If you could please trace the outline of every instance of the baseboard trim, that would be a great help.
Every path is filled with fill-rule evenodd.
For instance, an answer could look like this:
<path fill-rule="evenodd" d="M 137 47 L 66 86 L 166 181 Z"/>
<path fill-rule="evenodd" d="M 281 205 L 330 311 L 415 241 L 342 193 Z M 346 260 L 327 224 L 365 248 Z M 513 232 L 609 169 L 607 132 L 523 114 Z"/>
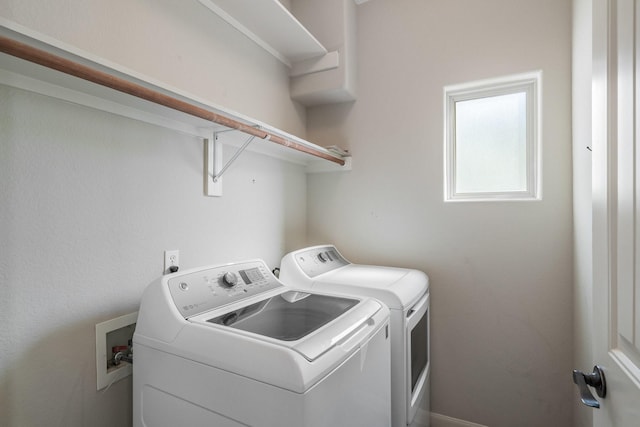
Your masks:
<path fill-rule="evenodd" d="M 437 413 L 431 412 L 430 415 L 430 427 L 489 427 L 484 425 L 479 424 L 442 415 Z"/>

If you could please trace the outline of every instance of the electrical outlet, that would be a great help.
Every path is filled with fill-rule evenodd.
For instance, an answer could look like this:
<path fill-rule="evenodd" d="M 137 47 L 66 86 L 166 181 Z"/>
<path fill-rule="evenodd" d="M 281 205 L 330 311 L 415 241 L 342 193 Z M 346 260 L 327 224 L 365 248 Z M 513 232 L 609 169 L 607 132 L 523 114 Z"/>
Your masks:
<path fill-rule="evenodd" d="M 179 250 L 165 250 L 164 255 L 164 274 L 169 274 L 177 271 L 179 264 Z"/>

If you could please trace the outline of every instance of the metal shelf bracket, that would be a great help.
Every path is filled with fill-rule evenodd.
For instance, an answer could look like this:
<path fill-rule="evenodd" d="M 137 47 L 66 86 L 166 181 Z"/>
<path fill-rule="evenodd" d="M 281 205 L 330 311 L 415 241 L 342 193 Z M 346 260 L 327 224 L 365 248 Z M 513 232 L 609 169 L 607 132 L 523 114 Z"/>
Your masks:
<path fill-rule="evenodd" d="M 219 140 L 218 134 L 231 131 L 236 131 L 236 128 L 227 130 L 214 132 L 212 139 L 205 139 L 205 157 L 206 161 L 205 188 L 205 195 L 217 197 L 222 196 L 222 176 L 244 151 L 254 139 L 255 135 L 249 135 L 243 144 L 223 166 L 222 151 L 222 144 Z M 269 140 L 271 136 L 267 134 L 264 140 Z"/>
<path fill-rule="evenodd" d="M 221 178 L 224 173 L 231 165 L 242 153 L 253 140 L 256 136 L 250 135 L 227 163 L 217 172 L 212 176 L 213 182 L 216 183 Z M 217 132 L 214 136 L 214 143 L 219 145 Z M 217 154 L 215 151 L 215 149 L 213 154 Z M 214 171 L 218 170 L 214 167 Z"/>

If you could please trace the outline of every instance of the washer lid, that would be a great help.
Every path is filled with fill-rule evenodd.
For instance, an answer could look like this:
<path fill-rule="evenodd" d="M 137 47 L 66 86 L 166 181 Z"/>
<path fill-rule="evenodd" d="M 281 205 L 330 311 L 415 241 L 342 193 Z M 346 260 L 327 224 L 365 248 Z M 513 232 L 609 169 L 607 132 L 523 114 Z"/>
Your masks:
<path fill-rule="evenodd" d="M 357 304 L 358 300 L 354 299 L 290 291 L 260 301 L 231 312 L 207 320 L 208 322 L 227 326 L 284 341 L 296 341 L 308 335 L 341 315 Z"/>
<path fill-rule="evenodd" d="M 390 308 L 403 310 L 416 302 L 428 289 L 428 278 L 425 273 L 418 270 L 390 267 L 350 264 L 317 276 L 313 280 L 313 288 L 317 290 L 349 293 L 376 298 L 380 300 Z"/>
<path fill-rule="evenodd" d="M 191 319 L 229 328 L 240 334 L 249 333 L 255 338 L 260 338 L 293 349 L 311 362 L 333 347 L 339 345 L 371 319 L 382 307 L 378 302 L 370 299 L 361 300 L 353 298 L 296 291 L 291 290 L 209 318 Z"/>

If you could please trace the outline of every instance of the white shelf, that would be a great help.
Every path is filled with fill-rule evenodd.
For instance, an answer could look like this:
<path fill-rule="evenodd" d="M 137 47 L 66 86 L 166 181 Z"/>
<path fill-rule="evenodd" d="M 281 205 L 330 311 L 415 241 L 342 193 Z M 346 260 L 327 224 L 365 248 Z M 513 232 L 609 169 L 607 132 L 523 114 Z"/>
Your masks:
<path fill-rule="evenodd" d="M 76 77 L 16 57 L 5 53 L 0 53 L 0 84 L 16 87 L 115 114 L 146 122 L 202 138 L 212 138 L 213 133 L 229 128 L 213 122 L 188 114 Z M 0 18 L 0 37 L 5 37 L 120 79 L 188 104 L 223 116 L 249 126 L 255 126 L 276 136 L 309 148 L 323 155 L 327 154 L 341 161 L 346 159 L 332 153 L 324 148 L 282 131 L 269 125 L 221 107 L 201 98 L 164 84 L 42 35 L 11 22 Z M 337 171 L 350 169 L 327 160 L 267 141 L 258 140 L 248 149 L 296 163 L 316 165 L 316 161 L 328 164 Z M 238 132 L 229 132 L 229 134 L 242 134 Z"/>
<path fill-rule="evenodd" d="M 293 63 L 327 54 L 327 50 L 287 9 L 277 0 L 197 0 L 203 5 L 223 19 L 288 66 L 291 67 Z"/>

